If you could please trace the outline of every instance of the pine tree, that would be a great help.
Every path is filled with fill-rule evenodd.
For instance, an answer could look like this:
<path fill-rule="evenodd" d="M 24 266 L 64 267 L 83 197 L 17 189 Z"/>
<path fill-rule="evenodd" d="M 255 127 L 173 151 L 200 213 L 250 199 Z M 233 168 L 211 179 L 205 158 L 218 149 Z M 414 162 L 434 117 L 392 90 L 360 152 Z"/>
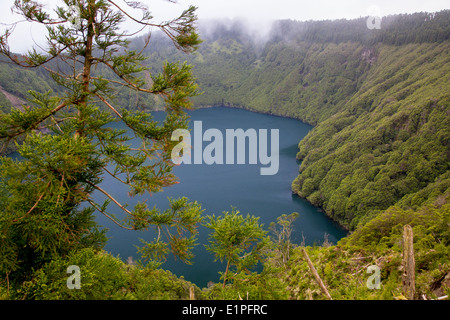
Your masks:
<path fill-rule="evenodd" d="M 247 215 L 246 217 L 242 216 L 239 211 L 233 208 L 231 212 L 224 212 L 222 216 L 217 217 L 214 215 L 206 217 L 208 221 L 204 225 L 213 231 L 210 235 L 209 240 L 209 245 L 205 245 L 206 249 L 215 255 L 216 260 L 227 260 L 226 271 L 222 274 L 223 282 L 223 287 L 225 287 L 226 281 L 230 280 L 229 271 L 232 266 L 236 267 L 237 272 L 247 272 L 259 262 L 263 260 L 270 242 L 267 233 L 259 223 L 259 218 L 254 216 Z"/>
<path fill-rule="evenodd" d="M 140 2 L 126 2 L 120 5 L 113 0 L 65 0 L 50 14 L 40 2 L 31 0 L 16 0 L 13 9 L 29 21 L 45 25 L 47 30 L 47 46 L 45 54 L 33 47 L 26 56 L 15 54 L 9 50 L 8 39 L 13 29 L 7 30 L 0 38 L 0 51 L 14 63 L 25 68 L 45 68 L 62 89 L 63 94 L 29 92 L 33 98 L 22 110 L 14 109 L 8 114 L 0 114 L 0 140 L 3 148 L 22 137 L 25 143 L 17 147 L 22 159 L 0 158 L 0 277 L 8 280 L 24 280 L 31 269 L 36 269 L 54 258 L 63 256 L 74 250 L 86 247 L 102 248 L 106 240 L 104 232 L 93 219 L 96 210 L 124 229 L 145 230 L 154 226 L 159 235 L 147 250 L 155 250 L 170 247 L 172 252 L 186 262 L 193 256 L 189 253 L 195 241 L 197 223 L 201 220 L 201 207 L 195 202 L 188 202 L 186 198 L 171 200 L 170 209 L 165 212 L 149 208 L 147 202 L 140 202 L 131 208 L 115 199 L 109 191 L 100 185 L 105 175 L 110 175 L 119 183 L 127 185 L 131 196 L 157 192 L 176 183 L 178 179 L 172 174 L 171 150 L 174 145 L 170 138 L 174 129 L 187 128 L 188 120 L 185 110 L 191 106 L 190 97 L 195 96 L 198 90 L 189 65 L 166 62 L 161 73 L 153 75 L 145 66 L 142 51 L 128 50 L 129 37 L 135 36 L 120 30 L 121 22 L 132 20 L 143 32 L 150 27 L 159 29 L 171 39 L 176 48 L 187 53 L 194 51 L 201 42 L 196 31 L 196 8 L 191 6 L 175 19 L 161 23 L 154 23 L 149 9 Z M 165 101 L 166 117 L 162 123 L 155 122 L 150 112 L 128 110 L 115 105 L 114 93 L 125 89 L 161 97 Z M 94 191 L 104 195 L 104 202 L 98 203 L 91 197 Z M 115 122 L 123 122 L 129 131 L 116 129 L 110 125 Z M 132 147 L 130 139 L 140 139 L 140 147 Z M 142 17 L 137 18 L 128 12 L 142 12 Z M 150 33 L 148 33 L 143 49 L 150 44 Z M 151 256 L 164 260 L 160 252 Z M 119 212 L 124 218 L 118 219 L 113 212 Z"/>

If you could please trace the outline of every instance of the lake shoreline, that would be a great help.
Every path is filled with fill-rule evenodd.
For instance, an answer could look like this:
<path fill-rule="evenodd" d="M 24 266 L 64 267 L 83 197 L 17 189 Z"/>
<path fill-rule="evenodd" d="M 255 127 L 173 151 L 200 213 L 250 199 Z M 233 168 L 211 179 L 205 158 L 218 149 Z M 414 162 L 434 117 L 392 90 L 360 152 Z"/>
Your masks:
<path fill-rule="evenodd" d="M 301 119 L 294 117 L 285 116 L 279 115 L 269 112 L 265 112 L 249 109 L 245 107 L 240 105 L 226 104 L 219 104 L 215 105 L 204 105 L 194 106 L 192 110 L 206 109 L 213 108 L 221 108 L 240 109 L 256 113 L 273 116 L 283 118 L 289 119 L 293 119 L 301 122 L 314 128 L 316 126 L 312 124 L 307 122 Z M 321 207 L 313 204 L 306 198 L 301 196 L 297 193 L 291 190 L 293 195 L 299 198 L 307 201 L 321 212 L 328 218 L 335 223 L 340 227 L 347 232 L 347 237 L 350 232 L 349 227 L 334 219 Z M 301 139 L 299 142 L 300 143 Z"/>
<path fill-rule="evenodd" d="M 189 127 L 195 136 L 194 127 L 196 121 L 202 121 L 205 130 L 214 128 L 221 132 L 239 129 L 279 129 L 279 172 L 275 175 L 260 175 L 260 166 L 251 164 L 247 161 L 241 165 L 213 164 L 185 164 L 175 167 L 173 172 L 181 183 L 164 189 L 161 193 L 154 193 L 148 200 L 159 209 L 163 210 L 167 209 L 167 197 L 176 198 L 184 196 L 201 204 L 205 215 L 219 215 L 235 206 L 243 215 L 250 214 L 258 217 L 261 224 L 268 226 L 280 216 L 294 212 L 300 213 L 300 218 L 293 223 L 295 231 L 292 235 L 292 243 L 300 244 L 304 243 L 309 246 L 320 245 L 327 239 L 334 244 L 348 235 L 347 231 L 323 212 L 308 201 L 292 193 L 291 183 L 298 174 L 299 162 L 295 160 L 299 142 L 313 127 L 296 119 L 259 113 L 244 108 L 212 106 L 202 108 L 195 108 L 187 112 L 190 119 Z M 195 260 L 191 267 L 169 257 L 164 268 L 179 276 L 181 275 L 201 287 L 205 287 L 209 281 L 216 282 L 224 266 L 214 261 L 204 247 L 208 242 L 208 231 L 205 227 L 199 226 L 198 245 L 194 249 Z M 99 214 L 96 219 L 100 225 L 110 228 L 107 235 L 110 239 L 104 250 L 123 257 L 136 256 L 135 246 L 140 244 L 139 237 L 151 242 L 154 230 L 140 234 L 133 234 L 110 225 L 106 218 Z M 125 190 L 113 189 L 118 198 L 131 205 L 144 199 L 128 199 Z M 154 112 L 154 121 L 163 121 L 164 112 Z M 113 187 L 113 182 L 107 175 L 101 185 Z M 119 130 L 123 124 L 117 123 Z M 210 144 L 205 140 L 205 147 Z M 101 196 L 97 201 L 102 201 Z"/>
<path fill-rule="evenodd" d="M 194 110 L 200 109 L 217 108 L 221 108 L 240 109 L 260 114 L 268 115 L 288 119 L 293 119 L 301 122 L 305 124 L 314 127 L 318 124 L 313 124 L 308 122 L 303 119 L 295 117 L 289 116 L 280 115 L 275 113 L 256 110 L 245 107 L 241 105 L 236 105 L 229 103 L 227 104 L 202 105 L 195 106 L 191 109 Z"/>

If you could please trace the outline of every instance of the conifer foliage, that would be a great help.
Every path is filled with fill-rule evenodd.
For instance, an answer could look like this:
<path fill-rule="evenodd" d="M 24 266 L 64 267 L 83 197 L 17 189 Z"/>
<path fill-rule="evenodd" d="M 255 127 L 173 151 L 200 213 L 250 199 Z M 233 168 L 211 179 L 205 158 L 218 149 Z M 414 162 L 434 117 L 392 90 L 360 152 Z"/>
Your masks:
<path fill-rule="evenodd" d="M 191 66 L 180 63 L 165 63 L 162 73 L 152 74 L 142 63 L 145 59 L 141 52 L 128 49 L 128 38 L 136 34 L 128 34 L 121 30 L 121 23 L 131 19 L 142 33 L 149 28 L 162 30 L 172 41 L 176 48 L 188 53 L 194 51 L 200 42 L 195 26 L 195 7 L 190 7 L 178 17 L 167 22 L 155 23 L 147 6 L 141 3 L 106 0 L 62 0 L 51 13 L 40 1 L 16 0 L 12 9 L 28 21 L 45 25 L 47 30 L 47 44 L 45 52 L 32 47 L 25 56 L 12 53 L 7 42 L 14 29 L 7 30 L 0 38 L 0 51 L 14 63 L 25 68 L 45 68 L 54 80 L 63 89 L 60 94 L 30 92 L 32 98 L 25 107 L 0 115 L 0 140 L 3 148 L 21 137 L 25 142 L 17 147 L 22 159 L 1 158 L 0 169 L 0 278 L 12 283 L 26 279 L 30 273 L 46 263 L 69 254 L 72 250 L 89 247 L 101 248 L 105 241 L 105 235 L 94 220 L 95 209 L 121 227 L 131 230 L 144 230 L 154 227 L 159 235 L 155 241 L 165 248 L 165 253 L 171 251 L 183 260 L 188 261 L 202 210 L 199 205 L 186 199 L 172 200 L 168 212 L 163 212 L 149 208 L 146 202 L 140 202 L 133 207 L 118 201 L 106 188 L 99 185 L 106 174 L 114 177 L 116 182 L 128 185 L 130 196 L 157 192 L 178 182 L 172 172 L 170 153 L 173 143 L 170 139 L 173 130 L 187 127 L 188 119 L 184 111 L 190 107 L 189 98 L 197 94 L 197 87 L 191 73 Z M 114 97 L 119 88 L 158 96 L 165 101 L 167 115 L 162 124 L 154 121 L 151 114 L 141 110 L 129 111 L 115 104 Z M 122 121 L 131 131 L 133 136 L 112 127 L 111 123 Z M 96 203 L 91 196 L 94 191 L 104 195 L 104 202 Z M 142 144 L 135 146 L 129 142 L 137 137 Z M 150 44 L 149 32 L 142 49 Z M 97 69 L 109 71 L 98 74 Z M 160 254 L 150 255 L 162 259 Z"/>

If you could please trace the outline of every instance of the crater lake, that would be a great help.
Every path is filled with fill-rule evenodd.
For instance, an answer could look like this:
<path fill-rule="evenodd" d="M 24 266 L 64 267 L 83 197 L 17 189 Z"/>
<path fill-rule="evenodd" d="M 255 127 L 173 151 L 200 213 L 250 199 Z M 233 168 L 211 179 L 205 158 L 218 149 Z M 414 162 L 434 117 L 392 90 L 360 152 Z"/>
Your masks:
<path fill-rule="evenodd" d="M 226 129 L 256 129 L 279 130 L 279 167 L 277 173 L 272 175 L 260 175 L 261 163 L 251 164 L 247 161 L 243 164 L 181 164 L 172 170 L 179 180 L 179 184 L 165 188 L 163 192 L 130 198 L 126 187 L 106 174 L 102 183 L 119 202 L 133 204 L 147 198 L 149 208 L 155 206 L 162 210 L 167 209 L 169 205 L 168 198 L 186 197 L 201 204 L 204 216 L 213 214 L 220 215 L 234 207 L 244 216 L 248 214 L 259 217 L 266 230 L 271 222 L 276 222 L 277 217 L 297 211 L 300 217 L 294 223 L 293 243 L 300 244 L 303 240 L 306 245 L 321 244 L 326 236 L 329 242 L 335 243 L 347 234 L 345 230 L 306 200 L 292 194 L 291 183 L 298 174 L 299 164 L 296 158 L 298 143 L 313 127 L 295 119 L 256 113 L 241 109 L 221 107 L 214 107 L 189 111 L 191 133 L 194 121 L 201 121 L 203 129 L 215 128 L 225 133 Z M 214 256 L 205 249 L 208 239 L 209 229 L 199 226 L 198 244 L 193 251 L 195 255 L 192 266 L 170 257 L 161 267 L 196 284 L 200 287 L 206 287 L 209 281 L 219 282 L 219 271 L 224 271 L 226 263 L 214 262 Z M 108 229 L 107 234 L 109 239 L 104 249 L 126 261 L 131 257 L 135 260 L 139 259 L 136 246 L 141 246 L 140 238 L 150 242 L 156 235 L 155 230 L 143 231 L 130 231 L 121 228 L 98 212 L 96 222 Z M 155 119 L 162 121 L 165 114 L 161 112 L 153 112 Z M 93 197 L 101 203 L 102 195 L 94 192 Z M 124 124 L 119 123 L 116 128 L 125 128 Z M 117 212 L 111 211 L 119 216 L 121 211 L 118 207 Z"/>

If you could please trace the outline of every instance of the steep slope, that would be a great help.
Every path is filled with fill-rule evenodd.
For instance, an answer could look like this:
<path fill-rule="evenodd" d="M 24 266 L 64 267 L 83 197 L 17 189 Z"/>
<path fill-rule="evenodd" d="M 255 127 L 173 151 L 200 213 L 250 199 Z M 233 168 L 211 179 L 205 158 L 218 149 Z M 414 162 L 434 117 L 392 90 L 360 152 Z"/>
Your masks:
<path fill-rule="evenodd" d="M 321 122 L 299 145 L 298 158 L 302 160 L 300 174 L 293 183 L 293 190 L 301 196 L 307 198 L 314 204 L 323 208 L 330 216 L 353 229 L 360 221 L 364 222 L 404 197 L 403 206 L 420 206 L 428 197 L 414 198 L 414 194 L 431 184 L 436 182 L 435 189 L 445 192 L 449 186 L 448 173 L 449 168 L 450 108 L 450 42 L 422 44 L 411 44 L 400 47 L 383 45 L 376 47 L 378 57 L 367 74 L 366 80 L 361 87 L 344 106 L 341 110 L 328 119 Z"/>
<path fill-rule="evenodd" d="M 440 201 L 431 201 L 416 210 L 406 210 L 396 207 L 390 208 L 347 237 L 341 240 L 338 245 L 306 248 L 308 254 L 333 299 L 338 300 L 379 300 L 406 299 L 402 287 L 402 236 L 403 226 L 407 224 L 412 227 L 414 236 L 413 241 L 415 261 L 415 299 L 434 299 L 448 297 L 450 293 L 450 264 L 448 258 L 450 251 L 450 235 L 448 226 L 450 214 L 448 201 L 445 205 Z M 313 277 L 301 252 L 301 248 L 294 248 L 290 260 L 277 276 L 286 286 L 286 291 L 291 299 L 326 299 Z M 375 281 L 374 277 L 375 273 L 367 271 L 369 266 L 378 266 L 378 287 L 374 287 Z"/>

